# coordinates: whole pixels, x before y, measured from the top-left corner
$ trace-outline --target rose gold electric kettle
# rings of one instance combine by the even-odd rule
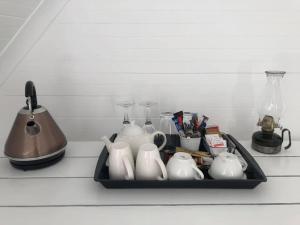
[[[25,89],[25,95],[27,99],[26,104],[27,106],[23,107],[18,113],[5,145],[5,155],[9,158],[12,165],[13,166],[20,169],[26,170],[42,168],[54,164],[64,157],[67,141],[65,136],[49,113],[46,108],[37,104],[36,90],[32,81],[27,81]]]

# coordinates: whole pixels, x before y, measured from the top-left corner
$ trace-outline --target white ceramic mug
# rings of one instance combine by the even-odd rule
[[[168,178],[166,168],[162,160],[161,159],[158,148],[155,144],[147,143],[148,144],[143,144],[139,149],[136,161],[136,171],[135,175],[137,180],[165,180]]]
[[[199,151],[199,147],[201,142],[201,137],[197,138],[188,138],[180,136],[181,147],[182,147],[188,150],[195,151]]]
[[[174,180],[200,180],[204,179],[204,175],[201,170],[197,167],[196,163],[190,154],[182,152],[178,152],[170,159],[167,165],[167,170],[169,179]]]
[[[109,175],[110,179],[115,180],[134,180],[134,162],[132,152],[130,148],[128,143],[124,142],[111,143],[108,149],[109,153],[108,163],[109,167]]]
[[[221,152],[214,160],[208,172],[210,176],[214,179],[242,179],[246,178],[244,173],[247,168],[247,164],[242,162],[239,159],[236,155],[228,152]]]

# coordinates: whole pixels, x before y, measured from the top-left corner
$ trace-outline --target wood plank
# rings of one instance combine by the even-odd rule
[[[14,25],[16,26],[11,25],[13,26],[1,26],[0,29],[0,35],[1,39],[11,39],[13,36],[17,31],[19,27],[20,26]]]
[[[200,26],[196,24],[57,24],[49,28],[49,32],[58,33],[67,33],[70,35],[103,36],[128,37],[175,37],[201,36],[210,37],[214,35],[231,36],[270,36],[271,34],[281,36],[299,36],[300,31],[296,30],[297,24],[287,24],[281,25],[275,24],[271,24],[266,27],[265,24],[250,24],[244,28],[243,23],[234,23],[224,29],[223,24],[201,24],[201,29],[195,29]],[[278,35],[278,31],[276,27],[282,29],[282,33],[287,35]]]
[[[41,206],[46,205],[50,206],[65,205],[106,205],[178,205],[182,204],[186,205],[205,204],[300,204],[300,197],[299,193],[300,183],[300,177],[272,177],[265,183],[252,190],[215,190],[211,189],[183,190],[178,189],[174,190],[152,190],[148,189],[128,190],[113,190],[105,189],[101,184],[97,184],[92,178],[55,178],[51,179],[47,178],[35,179],[0,179],[1,192],[0,193],[0,206]]]
[[[43,4],[38,4],[39,10],[35,14],[28,18],[32,19],[31,22],[26,24],[26,29],[23,29],[21,33],[12,41],[14,42],[13,46],[10,46],[9,50],[5,49],[1,51],[0,60],[0,87],[4,81],[8,78],[15,69],[16,66],[21,62],[24,57],[33,46],[35,43],[41,36],[45,30],[44,30],[52,21],[55,17],[65,5],[66,1],[43,1]],[[36,8],[34,10],[30,9],[30,12],[35,12]],[[28,14],[26,17],[30,15]]]
[[[10,40],[6,39],[1,39],[0,42],[0,50],[4,48],[8,42]]]
[[[70,117],[72,118],[64,117],[56,117],[55,119],[67,136],[69,141],[97,141],[101,136],[106,135],[110,136],[110,135],[119,131],[122,123],[122,117]],[[249,124],[240,127],[239,124],[245,124],[244,116],[247,114],[242,114],[243,111],[235,111],[234,109],[222,110],[217,110],[212,108],[207,110],[214,119],[214,123],[220,125],[223,131],[231,134],[240,140],[249,140],[253,132],[258,128],[254,128],[257,121],[257,117],[251,115],[247,117]],[[2,116],[3,124],[1,125],[0,134],[4,139],[7,137],[15,118],[16,111],[13,111],[8,114]],[[297,124],[293,122],[296,117],[292,117],[285,121],[289,128],[295,130],[297,129]],[[159,127],[159,118],[153,118],[152,121],[156,127]],[[140,124],[144,124],[144,118],[135,118],[135,121]],[[300,140],[299,132],[292,135],[294,140]],[[180,110],[182,108],[178,106],[175,107]],[[249,112],[246,107],[245,110],[248,114]],[[228,118],[225,121],[224,118]]]
[[[50,32],[41,40],[43,44],[33,50],[36,55],[46,52],[55,52],[59,54],[59,50],[64,47],[68,47],[68,52],[75,52],[76,48],[84,52],[84,47],[86,46],[85,52],[92,51],[110,49],[112,50],[117,49],[175,49],[240,49],[274,49],[278,50],[299,49],[300,45],[297,41],[298,37],[282,36],[277,36],[272,38],[268,36],[226,36],[222,35],[213,37],[198,36],[198,37],[191,36],[181,37],[174,36],[164,37],[121,37],[113,36],[109,37],[101,36],[90,36],[83,33],[77,34],[76,38],[67,32],[58,33]],[[74,50],[71,46],[75,46],[76,42],[78,44]],[[51,50],[47,47],[50,43],[52,47]],[[50,56],[46,55],[43,57],[47,58]],[[93,46],[95,48],[90,48],[89,46]],[[31,53],[28,57],[33,56]]]
[[[296,11],[291,10],[278,12],[279,11],[242,11],[244,10],[236,11],[217,10],[211,11],[204,11],[200,9],[196,10],[154,10],[128,10],[121,8],[117,8],[109,10],[97,9],[83,10],[79,7],[67,7],[64,11],[58,18],[57,23],[117,23],[121,24],[128,23],[156,23],[154,24],[165,23],[171,24],[178,23],[183,23],[202,24],[206,23],[213,24],[218,23],[227,24],[239,22],[245,24],[255,24],[262,23],[267,25],[275,23],[279,24],[296,23],[300,23],[300,18]],[[73,17],[76,13],[77,17]]]
[[[69,141],[68,144],[66,153],[66,157],[98,157],[104,146],[103,142],[99,141],[84,141],[86,142],[78,141]],[[246,148],[249,153],[257,159],[262,157],[271,158],[280,157],[284,158],[291,157],[300,157],[300,154],[298,150],[300,147],[300,142],[298,141],[294,141],[292,146],[290,150],[286,151],[282,151],[278,154],[274,155],[268,155],[257,152],[251,148],[251,142],[249,141],[240,141],[241,144]],[[5,139],[0,139],[0,144],[1,148],[3,148],[5,141]],[[3,151],[0,151],[0,157],[4,157]]]
[[[27,5],[25,4],[19,4],[15,3],[12,1],[0,1],[0,15],[11,16],[26,19],[29,15],[33,9],[33,8],[25,6]]]
[[[213,61],[205,60],[197,63],[193,62],[162,62],[140,61],[119,62],[109,61],[101,61],[96,64],[92,61],[83,61],[76,64],[69,61],[64,62],[63,67],[61,67],[61,71],[67,71],[77,73],[143,73],[173,74],[179,73],[182,74],[186,73],[189,74],[213,73],[217,74],[224,73],[236,73],[239,71],[242,73],[248,73],[252,69],[253,73],[258,73],[265,70],[265,68],[274,68],[279,67],[290,73],[298,73],[300,70],[299,65],[295,62],[294,54],[282,53],[290,60],[283,63],[283,61],[267,59],[255,61],[254,60],[249,69],[249,65],[246,60],[236,61]],[[33,63],[35,64],[25,64],[18,68],[29,71],[29,70],[42,71],[43,69],[53,73],[57,72],[57,67],[55,63],[50,64],[44,63],[42,65]]]
[[[16,73],[9,79],[3,89],[4,94],[9,95],[18,95],[23,96],[24,83],[29,79],[34,80],[37,86],[40,102],[45,102],[50,111],[56,116],[78,117],[83,116],[87,117],[120,116],[121,111],[119,107],[116,107],[114,102],[117,96],[126,94],[134,96],[136,103],[141,98],[150,98],[159,102],[158,107],[153,107],[152,114],[158,118],[159,114],[156,110],[167,111],[185,108],[185,110],[193,110],[200,113],[208,114],[212,113],[211,118],[219,112],[217,109],[223,109],[222,115],[231,117],[236,114],[235,110],[244,112],[248,111],[247,117],[257,117],[256,109],[255,105],[265,84],[265,78],[261,73],[257,74],[212,74],[208,75],[202,74],[147,74],[97,73],[75,73],[67,72],[55,73],[30,70]],[[287,108],[295,109],[287,111],[286,116],[287,119],[296,118],[299,112],[300,106],[294,104],[293,97],[297,88],[298,78],[298,74],[289,74],[282,86],[285,91],[285,103]],[[18,111],[18,107],[24,104],[24,97],[6,96],[2,100],[10,102],[11,106],[3,109],[3,115],[10,114],[15,111]],[[189,100],[190,96],[186,95],[193,87],[197,88],[198,96],[206,95],[206,98],[201,98],[201,102],[195,104]],[[134,117],[143,115],[142,108],[137,105],[134,109]],[[67,85],[57,80],[58,76],[69,84]],[[228,116],[226,112],[230,108],[234,109]],[[213,88],[215,95],[207,95]],[[153,85],[157,86],[155,94],[153,91]],[[208,109],[216,109],[217,112],[212,112]],[[69,105],[69,110],[66,110],[65,104]],[[245,87],[252,91],[244,91]],[[239,91],[239,95],[235,95],[236,91]],[[199,90],[199,84],[203,84]],[[63,96],[57,99],[57,95]],[[292,123],[287,126],[294,126]],[[251,123],[255,125],[256,121]],[[40,76],[42,72],[44,76]]]
[[[35,80],[39,96],[44,95],[52,96],[63,95],[73,95],[77,97],[82,96],[116,96],[134,94],[139,91],[142,91],[143,97],[159,98],[163,99],[167,96],[158,96],[152,90],[154,84],[158,90],[164,90],[168,93],[173,95],[179,92],[181,98],[188,96],[182,94],[186,92],[186,88],[199,83],[203,84],[199,91],[201,95],[202,89],[206,92],[213,88],[217,91],[227,95],[232,95],[235,89],[240,85],[248,84],[252,91],[246,95],[243,91],[241,98],[256,96],[260,90],[264,87],[265,79],[261,72],[257,73],[240,73],[226,74],[226,72],[205,74],[206,73],[180,74],[179,72],[167,74],[163,73],[139,73],[133,72],[129,73],[121,72],[117,73],[111,72],[104,73],[90,72],[72,72],[68,71],[54,72],[49,71],[43,72],[39,70],[20,68],[10,78],[2,88],[3,95],[24,95],[23,91],[25,82],[29,79]],[[283,83],[283,88],[288,87],[294,91],[297,87],[294,83],[298,81],[298,74],[289,74],[289,78]],[[182,87],[174,92],[173,85]],[[63,84],[58,82],[57,77],[63,80]],[[139,99],[139,96],[132,96],[135,98]],[[121,88],[120,92],[116,89]],[[128,90],[129,87],[134,90]],[[68,82],[67,86],[64,82]],[[252,81],[255,85],[251,85]],[[82,88],[78,88],[80,84]]]
[[[99,156],[102,149],[100,144],[95,147],[95,156],[77,156],[84,153],[84,149],[80,149],[83,151],[79,153],[75,151],[73,154],[71,149],[67,151],[66,157],[59,163],[48,168],[43,169],[39,170],[29,171],[23,172],[25,171],[18,170],[10,166],[8,159],[4,158],[0,158],[0,179],[13,178],[38,178],[45,177],[49,178],[70,177],[80,177],[89,178],[93,177],[97,162]],[[256,159],[258,163],[262,169],[268,177],[287,176],[293,177],[297,176],[300,177],[300,157],[257,157]]]
[[[93,225],[97,225],[105,220],[105,224],[115,225],[124,224],[141,224],[145,225],[162,224],[162,220],[165,225],[187,224],[192,225],[198,225],[200,221],[204,224],[210,225],[223,224],[242,225],[263,224],[274,224],[299,225],[299,215],[300,205],[294,205],[282,206],[266,205],[264,206],[189,206],[163,207],[159,206],[153,207],[69,207],[49,207],[43,208],[39,207],[31,208],[1,208],[0,215],[2,222],[8,224],[13,225],[22,224],[26,221],[30,221],[32,225],[44,223],[44,225],[61,224],[69,225],[73,224],[82,225],[88,224]],[[50,216],[51,214],[51,219],[44,219]]]
[[[94,0],[83,2],[79,0],[71,1],[68,7],[80,8],[85,11],[98,10],[112,10],[116,9],[137,10],[163,10],[167,9],[172,10],[191,10],[214,11],[220,11],[218,10],[227,11],[271,11],[295,11],[300,9],[300,5],[298,1],[293,0],[289,0],[284,2],[278,1],[266,0],[262,2],[258,0],[248,1],[243,3],[235,0],[230,0],[225,2],[221,0],[204,1],[200,2],[196,0],[188,0],[184,1],[178,0],[168,0],[166,1],[154,0],[150,2],[146,0],[141,1],[139,0],[127,0],[126,2],[119,0],[114,0],[108,2],[104,0]]]
[[[60,58],[64,57],[63,63],[70,63],[77,64],[83,62],[89,62],[95,64],[98,62],[142,62],[176,62],[181,63],[188,62],[192,62],[196,63],[200,61],[210,62],[213,61],[219,62],[246,61],[255,59],[256,62],[261,62],[266,60],[266,59],[278,54],[283,50],[279,49],[270,49],[267,51],[264,49],[192,49],[135,49],[117,49],[99,46],[95,46],[94,42],[77,47],[74,43],[78,40],[68,43],[70,51],[65,48],[69,56],[65,56],[66,53],[53,48],[49,48],[44,53],[47,57],[38,57],[38,54],[34,54],[22,62],[28,66],[37,65],[46,66],[45,64],[51,65],[61,63],[62,59]],[[298,49],[289,50],[285,49],[284,52],[288,55],[293,55],[298,54],[300,50]],[[22,70],[21,66],[20,70]]]
[[[49,178],[53,177],[57,178],[70,177],[76,177],[93,178],[94,172],[97,162],[97,157],[89,158],[71,158],[65,157],[61,162],[54,165],[48,168],[38,170],[28,171],[17,170],[11,166],[6,158],[0,158],[0,179],[13,178],[18,178],[22,179],[27,178]]]
[[[68,143],[66,152],[65,157],[75,158],[86,157],[98,157],[104,146],[104,143],[100,141],[81,142],[79,141],[70,141]],[[5,141],[5,139],[0,139],[0,143],[1,149],[3,149]],[[0,151],[0,157],[4,157],[4,155],[3,151]]]
[[[10,3],[10,4],[24,7],[29,8],[35,8],[37,5],[41,0],[25,0],[27,1],[21,0],[0,0],[1,3]]]
[[[260,153],[256,151],[251,148],[251,141],[240,141],[240,142],[248,151],[252,156],[257,157],[265,157],[269,158],[274,157],[300,157],[300,150],[299,152],[300,146],[300,142],[296,141],[294,141],[293,140],[291,149],[287,150],[283,150],[278,154],[273,155],[269,155],[261,153]]]
[[[24,19],[17,18],[11,17],[1,16],[0,14],[0,26],[3,27],[19,27],[24,21]],[[1,34],[2,36],[2,33]]]
[[[116,105],[118,97],[116,96],[60,96],[62,97],[54,96],[39,96],[38,99],[39,103],[43,105],[47,105],[47,108],[51,114],[55,117],[88,117],[101,117],[110,118],[115,117],[119,118],[123,117],[123,111],[122,107]],[[12,108],[5,108],[0,112],[0,116],[9,114],[14,111],[17,113],[21,106],[25,104],[25,97],[21,96],[12,96],[8,97],[0,97],[0,101],[2,100],[12,105]],[[137,102],[132,114],[134,118],[144,118],[145,113],[144,111],[144,107],[137,105],[141,100],[136,99]],[[151,113],[153,117],[158,118],[160,114],[159,109],[159,105],[152,107]],[[214,105],[208,103],[210,108]],[[66,106],[68,102],[68,106]]]
[[[97,141],[101,136],[106,135],[110,136],[110,135],[119,131],[121,126],[119,125],[123,122],[121,117],[102,118],[104,117],[73,117],[71,118],[61,117],[55,119],[62,129],[67,136],[69,141]],[[224,132],[230,133],[238,139],[241,140],[246,140],[250,138],[252,134],[257,128],[255,128],[255,124],[258,118],[250,115],[248,118],[249,124],[242,126],[238,126],[245,123],[244,116],[247,114],[242,114],[243,111],[238,111],[238,112],[233,109],[226,110],[222,110],[208,109],[207,112],[211,112],[212,118],[214,118],[215,123],[221,126]],[[5,122],[1,125],[0,134],[4,139],[7,137],[12,125],[15,118],[15,111],[8,115],[4,115],[2,118]],[[297,130],[297,124],[293,122],[296,117],[292,117],[285,121],[290,129]],[[151,121],[154,123],[155,127],[159,127],[159,119],[154,119]],[[293,136],[294,140],[300,140],[300,134],[296,132]],[[136,123],[143,124],[144,118],[140,119],[135,119]],[[248,114],[249,112],[246,107],[245,110]],[[178,110],[183,109],[178,107],[177,107]]]

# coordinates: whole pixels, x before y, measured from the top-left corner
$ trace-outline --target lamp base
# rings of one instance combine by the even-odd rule
[[[280,152],[282,148],[282,139],[279,135],[275,133],[269,134],[266,135],[265,133],[261,131],[258,131],[254,133],[252,137],[252,148],[257,151],[266,154],[276,154]]]

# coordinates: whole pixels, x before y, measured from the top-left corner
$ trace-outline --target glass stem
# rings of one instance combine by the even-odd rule
[[[152,124],[150,116],[151,112],[151,111],[150,107],[146,107],[146,120],[145,124],[148,125]]]
[[[130,124],[129,115],[129,108],[127,107],[123,108],[125,109],[124,113],[124,117],[123,124]]]

